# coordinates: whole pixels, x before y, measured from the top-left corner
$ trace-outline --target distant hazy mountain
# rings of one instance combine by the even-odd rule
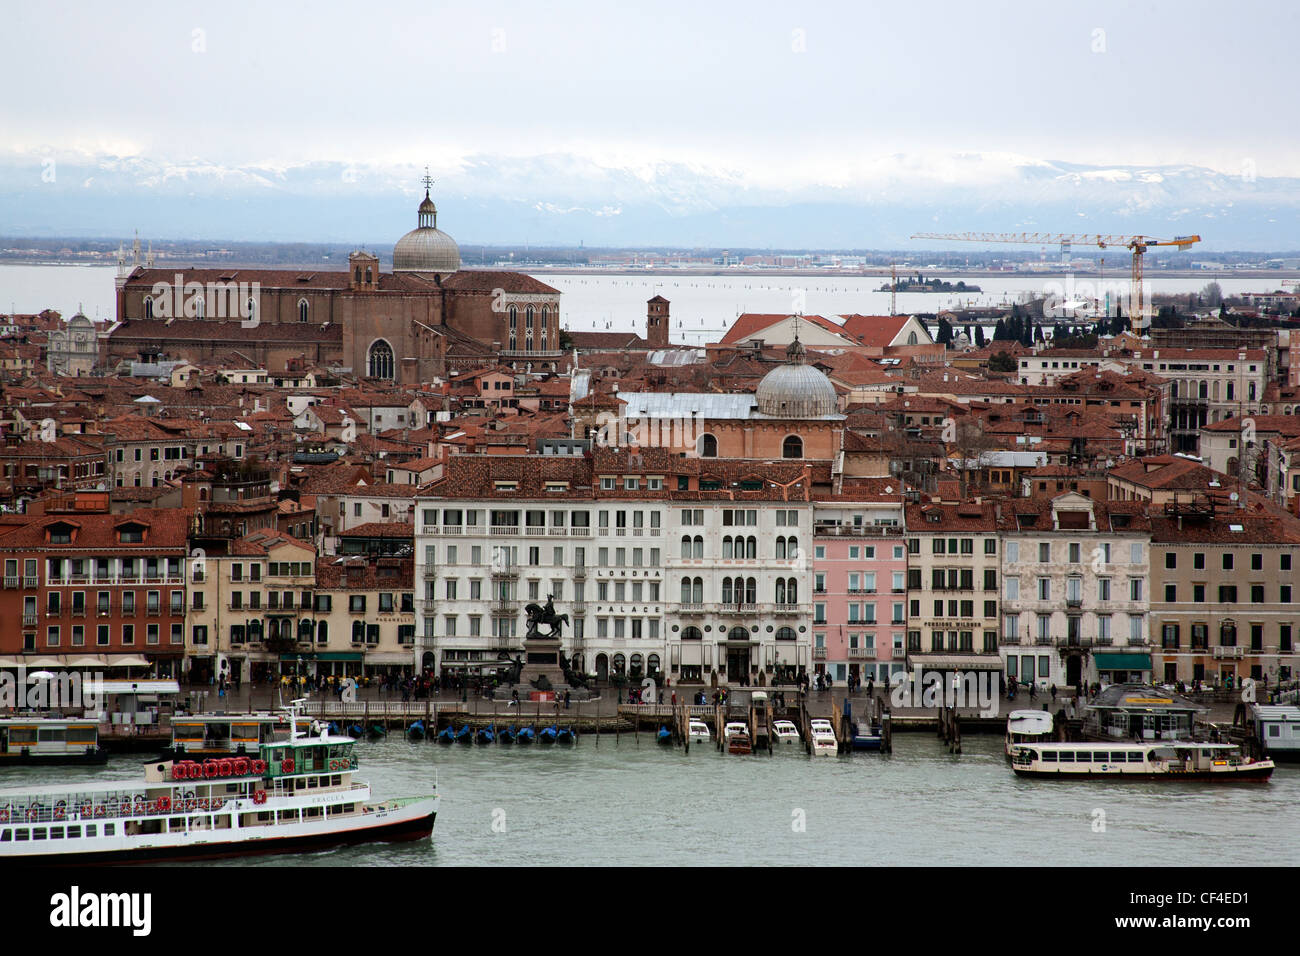
[[[465,260],[473,261],[475,243],[613,246],[647,245],[782,248],[934,248],[938,243],[910,242],[907,236],[920,231],[1022,231],[1135,232],[1159,236],[1200,232],[1204,250],[1300,249],[1300,179],[1228,175],[1200,167],[1094,167],[985,154],[954,155],[935,160],[900,155],[868,159],[826,181],[762,182],[740,171],[667,163],[619,167],[564,153],[527,158],[475,156],[437,175],[438,225],[459,240]],[[142,237],[344,242],[383,249],[415,225],[421,170],[357,168],[322,163],[281,168],[221,167],[196,162],[166,165],[142,159],[105,158],[43,166],[40,159],[0,161],[0,235],[129,236],[137,229]]]

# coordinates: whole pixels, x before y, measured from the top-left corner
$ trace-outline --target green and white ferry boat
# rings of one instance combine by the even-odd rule
[[[412,841],[431,837],[439,802],[435,782],[432,794],[372,803],[370,785],[352,777],[358,765],[353,738],[321,732],[309,734],[298,731],[299,700],[288,709],[288,739],[259,744],[257,755],[148,763],[143,780],[61,784],[49,787],[0,789],[0,861],[86,865],[142,861],[176,861],[312,850],[356,843]]]

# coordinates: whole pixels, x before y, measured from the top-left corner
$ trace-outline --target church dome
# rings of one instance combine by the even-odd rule
[[[460,270],[459,246],[449,235],[436,228],[436,208],[426,188],[426,195],[418,210],[418,227],[405,235],[395,243],[393,254],[393,272],[408,272],[450,274]]]
[[[819,370],[804,363],[804,348],[796,338],[787,350],[787,362],[767,373],[760,382],[755,393],[758,412],[769,417],[790,418],[813,418],[838,413],[837,393],[829,378]]]

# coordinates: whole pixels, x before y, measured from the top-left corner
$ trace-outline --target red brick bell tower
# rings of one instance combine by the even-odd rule
[[[669,301],[659,294],[647,301],[647,326],[646,337],[647,341],[652,348],[669,348]]]

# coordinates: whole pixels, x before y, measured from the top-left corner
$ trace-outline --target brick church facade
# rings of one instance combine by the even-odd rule
[[[506,271],[462,270],[455,241],[436,228],[436,209],[427,191],[418,213],[418,226],[395,244],[393,272],[380,272],[378,257],[362,251],[350,254],[347,271],[246,269],[154,269],[151,256],[141,265],[137,246],[131,269],[120,253],[115,323],[102,340],[100,362],[108,368],[123,360],[155,361],[181,358],[198,364],[235,349],[275,374],[310,366],[343,367],[361,378],[407,385],[428,381],[491,351],[501,362],[525,371],[559,370],[561,364],[559,291],[527,275]]]

